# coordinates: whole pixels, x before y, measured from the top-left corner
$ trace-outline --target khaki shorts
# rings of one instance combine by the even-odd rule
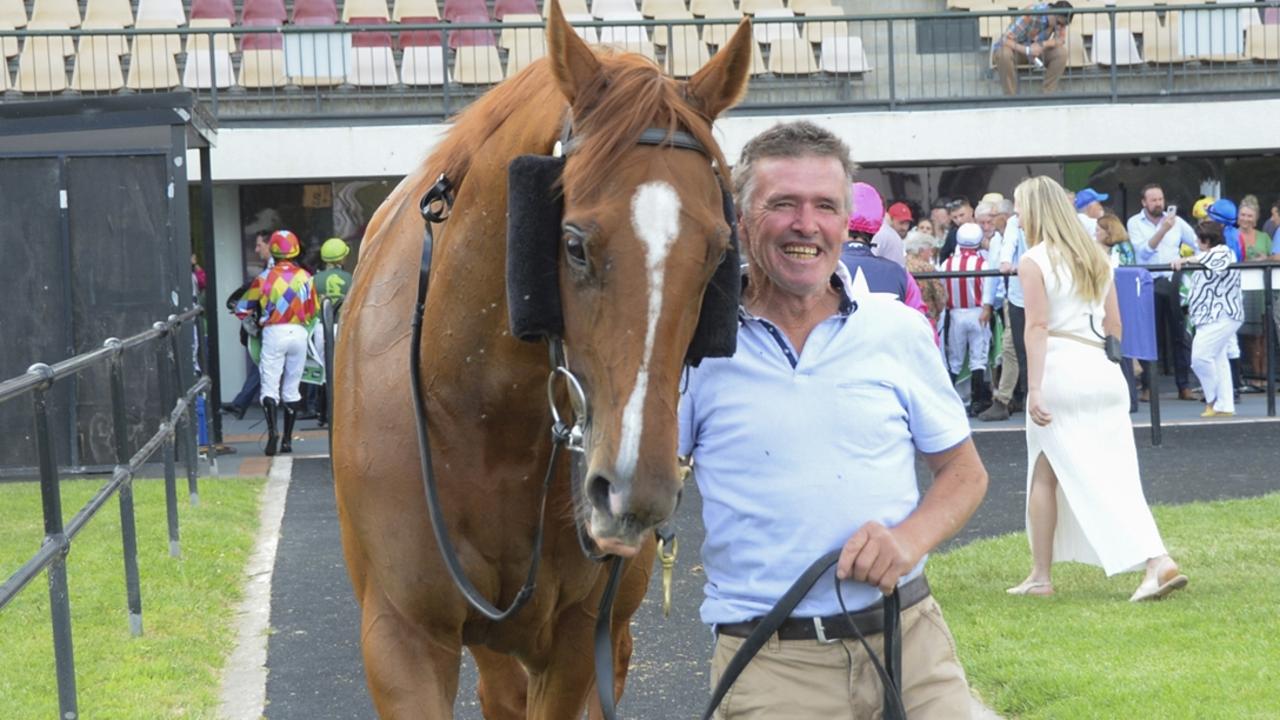
[[[882,717],[883,686],[861,643],[856,638],[824,644],[814,640],[779,641],[775,636],[754,657],[728,692],[714,716],[721,720],[863,720]],[[902,613],[902,673],[903,697],[909,720],[964,719],[970,718],[970,692],[957,656],[954,640],[934,599],[930,596]],[[711,687],[715,687],[727,663],[745,640],[719,634],[712,660]],[[882,653],[882,636],[878,634],[866,639],[878,656]]]

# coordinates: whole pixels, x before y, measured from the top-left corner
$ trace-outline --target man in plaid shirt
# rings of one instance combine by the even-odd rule
[[[1004,95],[1015,95],[1017,91],[1016,64],[1028,65],[1038,63],[1045,69],[1044,93],[1054,92],[1068,62],[1067,39],[1068,25],[1070,21],[1072,5],[1065,0],[1055,2],[1032,5],[1029,13],[1018,17],[993,45],[992,60],[1000,76]],[[1051,10],[1064,10],[1068,12],[1058,14],[1046,14]]]

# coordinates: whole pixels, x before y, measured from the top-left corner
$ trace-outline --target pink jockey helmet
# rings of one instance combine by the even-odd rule
[[[861,232],[873,235],[882,227],[884,216],[884,206],[880,195],[875,188],[865,182],[855,182],[852,186],[852,199],[853,205],[847,228],[851,232]]]

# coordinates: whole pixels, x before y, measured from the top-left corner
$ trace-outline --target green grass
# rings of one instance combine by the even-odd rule
[[[1154,508],[1167,547],[1191,580],[1187,589],[1162,602],[1131,604],[1127,600],[1141,578],[1138,572],[1107,578],[1099,568],[1070,563],[1054,566],[1055,597],[1010,597],[1003,590],[1020,582],[1029,570],[1029,550],[1024,533],[974,543],[930,559],[930,578],[956,640],[970,682],[987,705],[1008,718],[1280,718],[1280,578],[1275,554],[1280,543],[1280,493],[1261,498]]]
[[[134,486],[144,636],[132,639],[128,627],[118,504],[114,497],[73,541],[67,561],[79,711],[86,719],[215,718],[220,672],[234,641],[232,615],[241,595],[243,571],[256,531],[261,480],[201,479],[199,508],[190,508],[181,477],[179,508],[182,558],[169,558],[163,482],[139,479]],[[4,718],[54,718],[58,712],[47,580],[42,574],[0,613],[0,704]],[[7,578],[39,548],[43,534],[39,486],[33,483],[0,485],[0,577]],[[69,520],[105,482],[76,480],[62,483],[64,517]]]

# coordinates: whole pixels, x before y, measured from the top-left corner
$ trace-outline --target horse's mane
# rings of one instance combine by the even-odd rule
[[[715,160],[725,186],[729,187],[726,163],[713,136],[711,119],[686,99],[685,84],[665,76],[656,65],[641,55],[597,52],[602,70],[578,98],[579,114],[574,119],[574,161],[566,165],[564,185],[589,192],[600,187],[622,153],[635,144],[646,128],[666,128],[670,133],[682,128],[694,136]],[[541,59],[481,98],[457,116],[450,132],[427,161],[428,179],[445,172],[457,186],[463,181],[481,147],[507,122],[517,118],[526,123],[533,118],[521,117],[524,113],[546,113],[549,108],[557,109],[553,138],[558,136],[566,104],[547,61]],[[549,148],[524,149],[525,152],[546,152]]]

